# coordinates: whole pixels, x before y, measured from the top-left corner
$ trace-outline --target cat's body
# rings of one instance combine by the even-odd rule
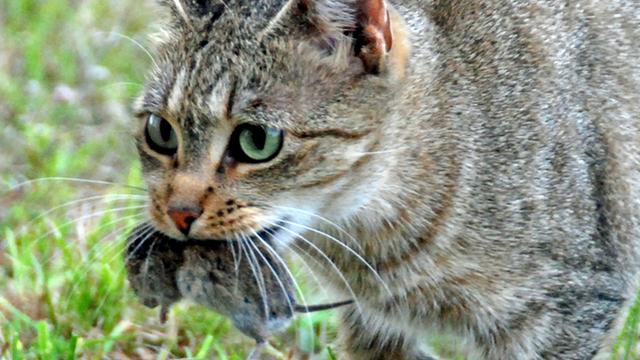
[[[423,338],[425,326],[435,332],[448,331],[469,339],[483,359],[589,358],[598,351],[619,310],[635,293],[629,289],[638,271],[640,171],[640,5],[597,13],[620,5],[607,2],[557,2],[453,1],[425,7],[434,23],[425,23],[415,8],[403,11],[410,25],[414,53],[406,81],[392,104],[386,132],[392,138],[380,150],[411,144],[406,150],[384,155],[396,159],[387,163],[388,181],[395,185],[379,192],[377,212],[364,210],[347,229],[364,244],[365,258],[375,266],[392,289],[393,297],[378,289],[374,277],[361,278],[368,270],[344,255],[344,250],[320,237],[313,239],[337,262],[352,287],[371,307],[361,331],[355,330],[349,342],[364,345],[362,333],[379,336],[370,329],[380,325],[380,333],[388,335],[388,327]],[[359,358],[372,359],[371,353],[365,350]],[[352,328],[355,320],[348,320],[346,328]],[[342,281],[329,271],[338,285]]]
[[[640,4],[629,1],[389,1],[389,17],[378,16],[380,1],[302,0],[246,3],[230,1],[226,7],[187,2],[169,4],[175,15],[160,47],[160,65],[139,105],[140,114],[155,113],[167,119],[178,135],[180,145],[171,159],[157,154],[141,143],[143,161],[154,203],[152,214],[160,230],[175,238],[228,238],[268,228],[308,257],[335,262],[319,270],[345,297],[354,292],[363,309],[345,313],[341,330],[344,355],[354,359],[398,359],[419,357],[417,348],[430,331],[447,331],[466,341],[476,357],[491,359],[585,359],[606,350],[635,291],[640,255]],[[283,148],[274,159],[256,164],[235,161],[228,150],[234,128],[246,121],[285,130]],[[192,209],[193,218],[182,235],[171,223],[173,208]],[[378,272],[379,276],[343,246],[348,244]]]

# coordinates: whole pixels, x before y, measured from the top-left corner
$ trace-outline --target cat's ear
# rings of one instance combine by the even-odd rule
[[[386,56],[393,46],[392,26],[388,8],[385,0],[291,0],[289,7],[293,14],[299,19],[303,19],[311,26],[307,26],[308,35],[318,37],[329,43],[339,36],[346,36],[352,39],[352,48],[353,54],[361,59],[366,71],[372,73],[377,73],[383,70]]]
[[[376,70],[382,67],[386,53],[390,51],[393,45],[393,41],[391,29],[391,23],[386,5],[384,0],[363,0],[355,2],[358,6],[357,26],[354,34],[355,40],[355,50],[362,60],[366,68],[372,70]]]

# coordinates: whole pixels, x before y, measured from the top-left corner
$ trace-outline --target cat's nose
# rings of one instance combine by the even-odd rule
[[[169,216],[173,221],[180,232],[187,236],[190,230],[192,223],[195,222],[202,213],[202,208],[198,207],[170,207],[167,212]]]

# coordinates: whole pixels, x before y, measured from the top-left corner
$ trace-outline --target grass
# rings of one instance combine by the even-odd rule
[[[146,36],[153,31],[154,13],[149,3],[129,0],[47,0],[12,0],[0,2],[0,156],[0,359],[76,359],[128,358],[145,359],[196,358],[243,359],[254,344],[233,329],[225,319],[198,306],[180,304],[174,308],[168,324],[159,324],[156,310],[147,309],[138,303],[128,286],[123,268],[122,247],[127,230],[143,218],[144,194],[122,185],[141,186],[142,181],[131,138],[132,117],[129,106],[139,90],[150,61],[142,47],[147,45]],[[335,320],[329,311],[297,319],[289,332],[275,340],[276,349],[285,357],[335,358],[330,346],[335,334]],[[632,309],[617,346],[617,358],[637,358],[639,302]],[[103,184],[66,180],[57,177],[101,180]],[[443,344],[435,344],[447,358],[456,358]],[[25,184],[27,179],[48,179]]]
[[[142,47],[148,46],[147,36],[152,30],[154,12],[150,3],[124,0],[49,1],[22,0],[0,2],[0,141],[2,148],[0,159],[0,358],[21,359],[128,358],[147,359],[196,358],[243,359],[253,345],[252,341],[236,332],[225,319],[203,308],[186,304],[175,306],[168,324],[159,324],[157,311],[139,305],[127,284],[123,264],[122,249],[127,230],[143,218],[144,194],[121,185],[142,186],[142,181],[131,137],[132,123],[130,104],[139,90],[150,61]],[[322,359],[329,355],[325,344],[334,332],[330,314],[319,314],[298,320],[289,332],[277,339],[277,349],[287,355],[313,354]],[[100,180],[104,183],[63,180],[56,177]],[[27,179],[47,179],[26,184]]]

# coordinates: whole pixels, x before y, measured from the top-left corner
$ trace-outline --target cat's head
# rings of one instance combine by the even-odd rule
[[[177,239],[232,239],[265,231],[279,233],[282,240],[303,229],[293,223],[309,226],[320,217],[339,219],[350,216],[375,195],[377,185],[386,175],[386,158],[372,155],[385,150],[382,128],[389,102],[402,77],[408,46],[397,35],[400,24],[382,0],[228,0],[164,0],[162,4],[167,13],[165,24],[157,39],[154,69],[150,73],[146,88],[135,106],[139,121],[137,141],[150,196],[150,215],[159,231]]]

